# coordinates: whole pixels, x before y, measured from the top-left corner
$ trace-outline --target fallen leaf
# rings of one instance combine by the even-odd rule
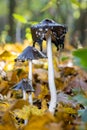
[[[29,121],[29,123],[25,126],[24,130],[30,130],[28,129],[33,130],[49,130],[46,128],[47,124],[48,124],[56,121],[54,117],[54,116],[49,113],[47,113],[41,116],[32,116],[32,117]]]

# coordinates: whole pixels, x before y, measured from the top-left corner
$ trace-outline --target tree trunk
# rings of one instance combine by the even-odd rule
[[[9,26],[9,30],[8,34],[10,38],[10,42],[15,42],[15,26],[14,28],[15,25],[13,17],[13,13],[15,12],[16,1],[14,0],[9,0],[9,14],[8,18]]]

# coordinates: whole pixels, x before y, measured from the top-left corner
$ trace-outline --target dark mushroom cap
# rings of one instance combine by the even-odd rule
[[[22,79],[21,81],[12,87],[13,90],[17,90],[21,89],[26,91],[27,92],[34,92],[34,90],[32,86],[30,85],[30,81],[27,79]]]
[[[41,21],[39,24],[31,26],[31,32],[33,41],[33,45],[35,45],[35,42],[38,42],[41,48],[42,46],[42,41],[45,40],[46,40],[46,35],[49,29],[51,32],[52,42],[54,43],[58,50],[59,47],[63,48],[64,44],[64,41],[65,35],[67,31],[67,27],[65,25],[59,24],[54,21],[49,19],[44,19],[46,20]]]
[[[28,47],[24,49],[22,53],[14,60],[17,61],[22,61],[23,62],[29,60],[33,60],[42,58],[46,58],[46,56],[41,52],[35,48],[31,46],[28,46]]]

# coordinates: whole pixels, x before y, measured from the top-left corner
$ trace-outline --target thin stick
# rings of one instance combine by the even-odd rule
[[[28,77],[30,81],[31,87],[32,85],[32,60],[30,60],[29,63],[29,73]],[[29,93],[29,102],[32,106],[33,102],[32,97],[32,93]]]
[[[49,106],[49,111],[54,114],[55,109],[57,100],[56,89],[54,79],[54,71],[52,57],[52,45],[51,40],[51,36],[50,34],[47,38],[47,48],[48,62],[48,75],[49,87],[51,98]]]

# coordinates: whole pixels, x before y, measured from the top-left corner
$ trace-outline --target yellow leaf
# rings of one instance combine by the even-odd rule
[[[15,43],[17,44],[5,44],[4,49],[5,50],[9,51],[10,52],[21,52],[23,49],[23,45],[21,44]]]
[[[43,100],[42,101],[42,110],[44,111],[48,110],[47,103],[45,99]]]
[[[4,94],[8,94],[7,93],[9,89],[9,86],[7,81],[2,80],[2,82],[0,82],[0,93]]]
[[[0,111],[6,111],[10,106],[10,104],[6,102],[0,102]]]
[[[48,86],[43,85],[45,86],[42,85],[41,87],[41,91],[38,97],[40,99],[44,99],[45,96],[48,95],[49,91],[47,87]]]
[[[17,55],[13,53],[6,50],[1,54],[0,55],[0,59],[3,60],[14,60],[17,56]]]
[[[3,117],[3,124],[0,124],[0,130],[17,130],[13,122],[11,117],[10,116],[9,112],[6,112],[4,116]]]
[[[72,122],[73,118],[74,117],[70,115],[76,115],[77,114],[77,110],[74,108],[70,108],[72,107],[65,106],[61,104],[58,104],[58,111],[56,113],[56,118],[58,122],[63,121],[64,123],[68,122]]]
[[[7,124],[9,123],[1,125],[0,126],[0,130],[18,130],[11,124]]]
[[[25,106],[23,105],[27,105],[28,107],[29,103],[29,102],[25,100],[19,99],[17,99],[17,100],[13,106],[12,105],[11,111],[12,111],[16,109],[21,109]]]
[[[76,109],[71,108],[67,107],[68,108],[63,108],[63,112],[65,112],[69,114],[76,114],[77,113]]]
[[[62,112],[69,114],[76,114],[77,112],[77,110],[73,108],[66,106],[65,107],[61,105],[58,107],[58,109],[61,113]]]
[[[7,61],[5,66],[4,69],[6,71],[11,71],[15,68],[14,67],[15,62],[13,61]]]
[[[37,115],[33,116],[32,117],[29,121],[29,123],[25,126],[24,130],[48,130],[46,127],[46,125],[52,122],[55,122],[56,121],[54,117],[55,116],[53,116],[49,113],[47,113],[41,116],[35,116]]]
[[[45,112],[41,109],[39,109],[35,106],[30,106],[32,105],[28,106],[25,106],[21,109],[17,109],[13,111],[15,116],[17,116],[19,118],[25,119],[24,120],[29,118],[29,117],[33,115],[35,115],[39,116],[37,115],[42,116],[44,113]]]

